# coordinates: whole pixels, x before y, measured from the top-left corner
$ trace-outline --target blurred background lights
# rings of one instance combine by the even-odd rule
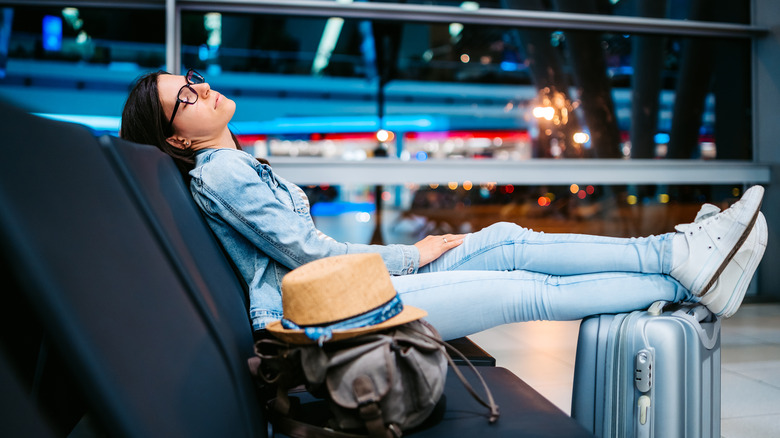
[[[570,192],[573,194],[574,194],[578,193],[579,189],[579,186],[576,184],[571,184],[570,188]]]
[[[458,183],[456,182],[450,182],[449,181],[448,186],[451,190],[453,190],[457,189],[458,185]]]
[[[586,133],[582,132],[578,132],[574,134],[573,135],[573,141],[578,144],[583,144],[589,141],[589,135]]]
[[[204,15],[204,27],[208,33],[207,44],[211,47],[217,47],[221,45],[222,39],[222,13],[208,13]]]
[[[553,119],[555,114],[555,109],[550,106],[538,106],[533,109],[532,113],[533,113],[534,117],[542,119],[542,118],[549,121]]]
[[[460,36],[461,33],[464,27],[463,24],[459,23],[451,23],[449,26],[449,31],[451,39],[455,39]],[[433,54],[431,51],[431,59]]]
[[[666,133],[658,133],[654,136],[654,140],[656,144],[665,144],[669,143],[670,139],[670,135]]]
[[[355,214],[355,218],[357,222],[365,223],[369,222],[371,219],[371,215],[367,212],[359,212]]]
[[[49,51],[58,51],[62,48],[63,28],[62,18],[55,16],[47,15],[43,17],[43,40],[42,42],[44,50]]]
[[[659,202],[662,203],[668,203],[670,199],[670,196],[667,194],[659,194],[657,197]]]
[[[391,141],[395,136],[393,132],[382,129],[381,129],[376,132],[376,137],[378,141],[383,142]]]
[[[463,186],[464,189],[467,190],[467,191],[472,189],[473,185],[471,181],[464,181],[462,186]]]
[[[629,195],[626,200],[626,201],[629,205],[633,205],[637,204],[638,199],[637,198],[635,195]]]

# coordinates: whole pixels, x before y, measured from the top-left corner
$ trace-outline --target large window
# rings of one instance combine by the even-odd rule
[[[471,157],[511,159],[548,158],[703,158],[751,159],[749,39],[742,38],[707,38],[686,36],[469,25],[454,23],[408,23],[351,19],[191,12],[183,15],[182,64],[206,71],[229,94],[247,102],[250,123],[236,125],[246,136],[267,135],[266,153],[296,156],[302,152],[301,140],[306,141],[306,154],[347,154],[356,146],[370,156],[378,144],[374,134],[381,129],[391,133],[379,142],[389,155],[410,159],[434,157]],[[229,73],[241,73],[240,80],[229,80]],[[247,118],[240,104],[237,121]]]
[[[218,2],[212,11],[182,9],[180,20],[180,65],[199,69],[214,87],[238,101],[233,127],[244,143],[259,155],[361,158],[379,155],[411,160],[472,157],[511,160],[538,158],[659,158],[752,159],[750,39],[744,35],[715,38],[696,36],[670,25],[668,31],[606,31],[441,22],[403,21],[316,16],[220,11]],[[116,117],[131,81],[147,70],[166,69],[166,9],[30,6],[3,7],[1,41],[5,38],[4,78],[0,79],[0,93],[38,113]],[[505,0],[478,2],[408,2],[419,7],[456,6],[465,11],[476,9],[594,13],[594,17],[627,16],[744,23],[748,14],[747,1],[709,2],[686,0],[659,2],[642,0],[582,1]]]

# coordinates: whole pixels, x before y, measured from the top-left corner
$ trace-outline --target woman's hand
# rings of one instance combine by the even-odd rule
[[[422,267],[439,258],[444,253],[460,245],[463,241],[465,234],[447,234],[438,236],[430,235],[413,245],[418,248],[420,255],[419,267]]]

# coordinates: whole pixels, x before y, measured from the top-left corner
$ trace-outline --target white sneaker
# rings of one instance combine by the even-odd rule
[[[670,274],[693,294],[700,297],[709,290],[747,237],[757,218],[764,191],[762,186],[753,186],[744,193],[742,198],[725,211],[705,217],[698,222],[678,225],[674,228],[679,232],[674,236],[672,256],[673,267]]]
[[[700,302],[706,306],[714,313],[726,318],[732,316],[738,309],[744,297],[748,287],[759,264],[766,248],[768,237],[768,228],[763,214],[759,212],[756,222],[745,241],[725,268],[714,284],[701,298]],[[711,204],[704,204],[697,215],[695,222],[699,222],[719,212],[719,208]]]

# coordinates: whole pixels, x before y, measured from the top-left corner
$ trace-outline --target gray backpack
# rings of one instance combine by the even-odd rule
[[[446,345],[433,327],[420,319],[391,329],[322,345],[292,345],[269,339],[258,340],[255,346],[257,357],[250,359],[250,369],[264,388],[273,388],[267,412],[276,430],[294,437],[346,437],[364,436],[388,438],[401,436],[403,432],[421,426],[436,411],[444,412],[443,394],[448,362],[453,363],[445,350]],[[331,414],[324,424],[312,424],[311,419],[301,419],[290,393],[302,384],[309,392],[326,400]],[[498,419],[498,409],[487,386],[475,368],[471,366],[484,387],[488,398],[486,403],[477,394],[454,365],[453,370],[479,402],[490,409],[490,423]]]

